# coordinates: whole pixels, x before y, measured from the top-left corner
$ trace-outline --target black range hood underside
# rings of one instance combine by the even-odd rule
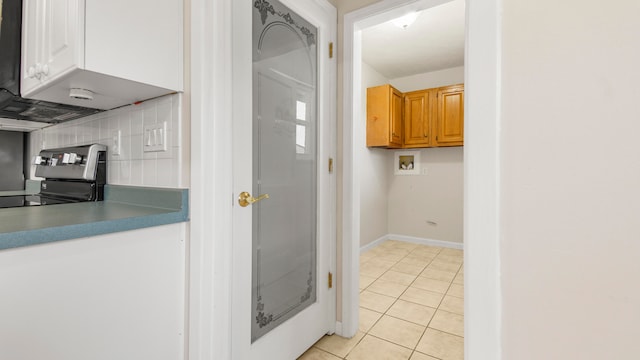
[[[54,124],[80,118],[97,113],[102,111],[102,110],[48,102],[30,99],[26,99],[15,95],[5,89],[0,89],[0,118],[6,118],[20,120],[26,120]]]

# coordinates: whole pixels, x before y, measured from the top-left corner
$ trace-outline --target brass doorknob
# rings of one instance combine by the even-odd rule
[[[245,207],[261,200],[270,198],[268,194],[264,194],[259,196],[255,198],[248,192],[241,192],[238,197],[238,202],[241,207]]]

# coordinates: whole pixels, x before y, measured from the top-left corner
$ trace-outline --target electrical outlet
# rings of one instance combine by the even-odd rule
[[[161,152],[167,150],[167,123],[166,121],[162,123],[144,126],[143,141],[144,146],[143,147],[143,152]]]
[[[112,155],[120,155],[121,151],[121,131],[119,130],[114,130],[112,133],[112,143],[113,143],[111,151]]]

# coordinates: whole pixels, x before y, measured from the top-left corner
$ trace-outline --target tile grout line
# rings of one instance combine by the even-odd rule
[[[429,321],[416,345],[416,348],[414,348],[414,353],[416,350],[418,345],[422,340],[425,334],[426,334],[426,330],[429,329],[429,325],[430,325],[438,310],[443,311],[445,310],[440,310],[440,305],[441,307],[442,302],[447,295],[447,293],[451,287],[455,278],[459,272],[461,267],[462,267],[462,263],[453,278],[449,284],[449,285],[446,292],[445,292],[436,309],[436,311]],[[445,333],[449,334],[450,333],[446,332],[433,328],[432,329]],[[458,336],[459,335],[451,334],[452,335]]]
[[[411,352],[409,359],[413,356],[413,352],[415,351],[415,347],[411,349],[399,344],[393,342],[386,339],[383,339],[374,335],[370,334],[370,332],[381,319],[386,315],[392,317],[391,315],[387,315],[387,312],[397,303],[400,298],[419,276],[419,273],[416,277],[398,297],[395,297],[395,300],[391,304],[382,314],[370,328],[364,334],[363,338],[368,335],[379,339],[402,347],[410,350]],[[406,255],[396,261],[395,264],[388,269],[379,276],[377,277],[375,281],[368,285],[363,291],[376,281],[379,280],[385,274],[389,271],[396,265],[398,264],[410,254],[413,252],[409,251]],[[423,268],[421,272],[424,271],[433,260],[432,258]],[[407,321],[403,319],[399,320]],[[418,341],[419,342],[422,336]],[[425,329],[426,331],[426,326]],[[417,342],[416,345],[417,347]]]
[[[438,256],[440,254],[442,250],[439,250],[431,260],[429,260],[422,270],[407,287],[395,300],[385,311],[380,318],[376,321],[376,325],[385,315],[389,316],[393,317],[394,316],[388,315],[387,314],[387,312],[397,303],[400,298],[411,286],[420,276],[420,275]],[[429,325],[433,319],[433,316],[435,316],[435,312],[434,314],[429,320],[418,340],[415,345],[411,350],[410,358],[416,350],[416,349],[418,345],[422,339],[426,331],[429,327]],[[407,258],[413,251],[410,251],[409,253],[402,258],[395,263],[397,264],[403,259]],[[437,311],[442,301],[442,299],[441,298],[440,302],[435,310]],[[391,341],[385,339],[381,339],[383,340],[395,344],[395,343]],[[380,277],[386,273],[386,271],[377,279],[376,280],[380,279]],[[375,324],[369,329],[369,330],[373,329],[374,326],[375,328]],[[444,295],[443,293],[443,300],[446,293],[446,291]],[[419,304],[417,305],[421,305],[425,306],[427,305]],[[369,332],[368,331],[365,335],[369,334]],[[402,346],[403,345],[397,344],[396,345]],[[407,321],[403,319],[399,319],[405,321]],[[448,286],[447,290],[447,292],[449,288]],[[451,283],[453,280],[452,278]],[[454,277],[455,279],[455,274]],[[407,300],[402,300],[405,301]],[[412,301],[407,301],[410,302]]]
[[[459,273],[461,268],[462,268],[462,264],[460,264],[453,277],[449,282],[449,286],[448,286],[446,291],[442,294],[442,297],[438,305],[435,309],[436,311],[432,317],[430,319],[424,329],[416,344],[413,348],[410,357],[417,351],[416,349],[418,345],[422,339],[433,319],[433,318],[437,312],[438,311],[442,311],[450,313],[450,312],[443,310],[439,309],[443,301],[451,287],[456,277]],[[417,275],[415,279],[410,283],[402,294],[398,296],[394,302],[391,305],[376,322],[375,324],[371,326],[370,331],[381,318],[386,315],[392,317],[394,316],[388,315],[387,314],[387,313],[400,298],[411,286],[420,276],[420,274],[425,271],[424,270],[428,268],[428,266],[432,264],[434,260],[438,258],[438,256],[442,253],[442,249],[435,254],[435,255],[427,264],[423,269],[421,273]],[[414,251],[410,251],[409,253],[402,258],[396,262],[396,264],[411,254]],[[445,333],[456,336],[460,336],[459,335],[450,333],[433,328],[432,329]],[[385,339],[381,339],[383,340],[395,344],[394,342]],[[384,273],[381,275],[375,280],[379,280],[382,275],[384,275]],[[400,319],[408,322],[413,323],[413,322],[402,319]],[[417,305],[421,305],[425,306],[427,305],[419,304]],[[403,346],[399,344],[395,345],[401,346]],[[368,331],[365,335],[369,334]],[[436,279],[431,279],[434,280],[438,280]],[[404,300],[402,301],[406,301],[408,300]],[[387,270],[388,271],[391,269]],[[407,301],[410,302],[412,301]],[[427,355],[430,356],[432,355]]]
[[[392,264],[391,266],[381,265],[386,268],[380,275],[375,276],[360,274],[375,279],[370,283],[358,291],[361,295],[365,290],[374,294],[394,298],[393,302],[381,313],[376,310],[364,307],[359,304],[359,309],[365,309],[381,315],[366,331],[361,331],[359,326],[358,331],[363,333],[362,338],[355,343],[343,358],[332,352],[313,346],[324,353],[328,353],[337,358],[344,360],[358,347],[367,335],[385,342],[410,350],[409,359],[416,353],[424,354],[417,351],[417,347],[420,343],[438,311],[446,312],[451,314],[460,315],[440,308],[446,296],[450,296],[460,299],[460,297],[448,294],[455,280],[463,267],[463,261],[458,267],[451,279],[436,308],[408,300],[400,299],[413,284],[421,277],[431,280],[444,281],[442,280],[420,275],[432,265],[437,259],[447,263],[456,263],[457,255],[441,254],[446,249],[439,247],[430,247],[438,250],[435,252],[430,252],[419,254],[413,252],[421,247],[411,243],[399,241],[394,241],[388,250],[401,250],[406,253],[397,260],[387,260],[384,255],[373,255],[368,259],[361,263],[361,265],[367,264],[376,259]],[[408,347],[372,334],[369,332],[386,316],[425,328],[413,348]],[[424,325],[388,314],[389,311],[400,300],[435,310],[426,325]],[[399,284],[405,286],[399,282],[380,279],[390,271],[393,271],[407,275],[416,276],[398,296],[392,296],[369,290],[370,286],[380,280],[384,282]],[[410,257],[411,254],[417,255],[415,259],[423,259],[425,255],[434,256],[429,259],[424,266],[420,266],[403,263],[408,266],[421,267],[420,271],[417,275],[392,269],[404,260]],[[394,249],[395,242],[415,245],[409,250],[405,247],[401,247]],[[459,335],[432,328],[431,329],[454,336],[460,337]],[[437,294],[440,292],[416,288],[417,289]],[[432,268],[432,270],[449,273],[449,271]],[[435,359],[443,359],[429,354],[425,354]],[[400,255],[399,252],[391,252],[388,254]]]

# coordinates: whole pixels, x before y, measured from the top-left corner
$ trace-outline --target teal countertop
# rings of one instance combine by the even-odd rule
[[[105,187],[105,201],[0,209],[0,250],[64,240],[86,237],[156,226],[188,221],[188,190],[110,185]]]

